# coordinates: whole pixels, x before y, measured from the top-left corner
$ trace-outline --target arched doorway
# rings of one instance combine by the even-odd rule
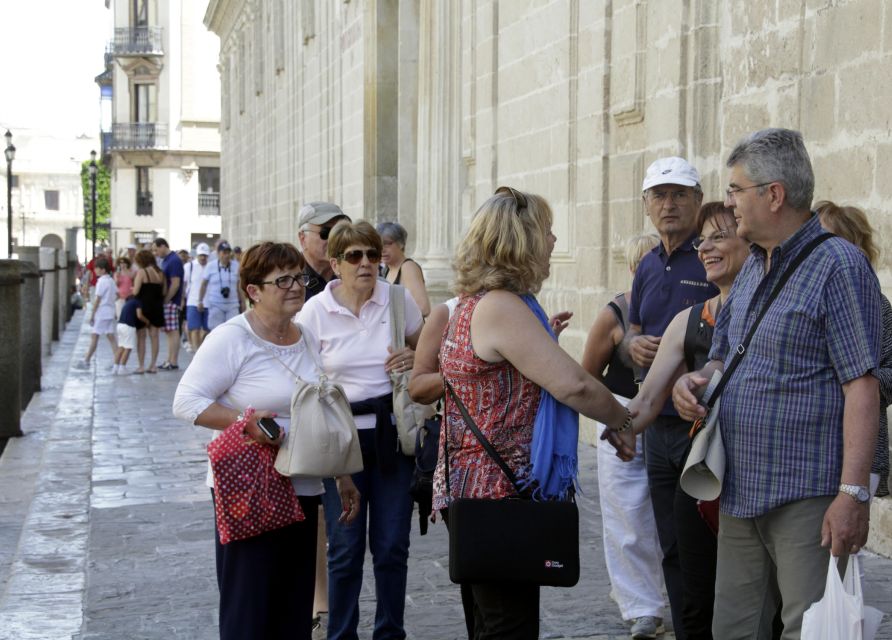
[[[43,247],[47,247],[62,250],[64,250],[64,243],[63,239],[59,236],[51,233],[46,235],[41,239],[40,246]]]

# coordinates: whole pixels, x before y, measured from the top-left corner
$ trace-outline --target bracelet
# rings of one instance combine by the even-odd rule
[[[624,408],[626,412],[626,417],[622,424],[618,429],[611,429],[618,433],[623,433],[627,431],[632,428],[633,419],[629,410],[626,406]]]

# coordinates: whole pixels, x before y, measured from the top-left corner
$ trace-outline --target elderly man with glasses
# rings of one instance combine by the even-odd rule
[[[327,283],[335,277],[327,253],[328,236],[331,230],[337,223],[345,220],[349,222],[350,218],[345,214],[338,205],[326,202],[311,202],[302,206],[299,212],[299,242],[306,264],[305,272],[312,282],[306,289],[306,300],[323,291]]]
[[[763,623],[772,619],[780,596],[784,640],[799,638],[804,611],[822,596],[828,568],[828,553],[844,557],[859,550],[867,540],[870,496],[869,477],[878,427],[880,395],[876,374],[881,348],[881,299],[878,281],[865,255],[853,245],[835,236],[820,242],[823,231],[819,217],[811,209],[814,186],[812,166],[800,133],[785,129],[767,129],[751,134],[736,146],[728,158],[729,179],[725,205],[733,209],[738,222],[737,233],[751,242],[751,252],[716,323],[709,363],[701,371],[681,376],[672,393],[679,413],[692,419],[705,413],[696,397],[712,372],[724,369],[763,309],[768,308],[721,396],[719,419],[726,453],[726,468],[722,487],[713,637],[725,640],[766,637]],[[769,296],[799,254],[806,256],[769,306]]]
[[[629,310],[629,328],[619,353],[630,360],[640,382],[653,362],[661,337],[674,316],[684,309],[717,295],[717,289],[706,280],[705,271],[692,244],[697,232],[696,221],[702,198],[699,172],[681,157],[664,157],[653,162],[647,170],[642,187],[644,209],[660,237],[660,243],[642,259],[635,273]],[[649,427],[644,443],[644,455],[657,532],[663,553],[662,566],[676,637],[680,639],[697,636],[701,628],[708,630],[711,623],[711,593],[713,585],[708,576],[699,581],[683,571],[679,553],[676,525],[676,490],[688,447],[690,423],[679,416],[668,401],[657,420]],[[656,637],[642,628],[640,635],[633,626],[633,638]]]

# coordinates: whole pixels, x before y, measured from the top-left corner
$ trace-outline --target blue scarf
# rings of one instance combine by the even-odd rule
[[[546,389],[542,388],[540,401],[534,425],[531,453],[531,475],[522,482],[527,487],[533,488],[533,498],[538,500],[567,499],[570,488],[577,486],[578,464],[577,447],[578,443],[579,421],[578,413],[568,406],[558,402]],[[530,294],[520,296],[546,329],[553,339],[557,340],[544,311],[534,296]]]

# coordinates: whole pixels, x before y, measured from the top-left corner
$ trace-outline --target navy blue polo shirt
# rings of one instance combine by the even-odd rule
[[[695,233],[671,253],[667,254],[662,241],[642,259],[636,271],[633,283],[629,311],[630,324],[640,325],[642,335],[662,336],[672,319],[682,310],[718,295],[718,289],[706,280],[705,270],[692,243],[696,237]],[[676,415],[670,399],[664,407],[662,414]]]

